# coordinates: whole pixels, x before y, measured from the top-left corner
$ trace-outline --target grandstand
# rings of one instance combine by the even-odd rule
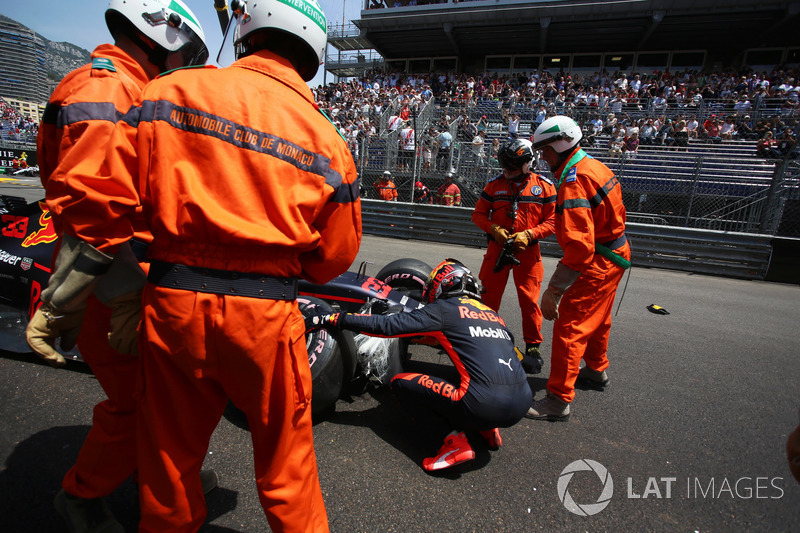
[[[38,124],[29,116],[23,117],[21,113],[2,98],[0,98],[0,174],[14,172],[20,168],[20,159],[24,158],[26,166],[34,166],[38,165],[36,150],[36,137],[38,130]]]
[[[797,150],[787,149],[782,160],[756,156],[756,140],[765,130],[797,132],[800,52],[794,33],[800,10],[793,2],[673,2],[491,1],[391,3],[367,0],[354,29],[336,28],[329,41],[338,50],[373,57],[376,52],[385,60],[348,61],[337,55],[333,70],[352,79],[316,89],[317,100],[348,140],[358,164],[365,198],[374,197],[372,183],[385,170],[393,171],[402,201],[413,201],[413,182],[421,180],[433,191],[442,183],[445,169],[456,170],[464,207],[472,207],[487,180],[498,171],[489,151],[492,140],[508,138],[509,116],[519,115],[519,136],[528,137],[538,122],[539,113],[572,115],[591,135],[591,120],[607,121],[611,111],[625,130],[641,127],[648,118],[658,122],[731,117],[737,130],[729,139],[693,138],[682,146],[670,146],[672,140],[640,145],[637,156],[614,157],[608,154],[609,131],[594,135],[584,148],[616,171],[623,184],[630,220],[649,224],[800,237]],[[417,151],[412,169],[398,168],[398,131],[388,127],[403,115],[415,130]],[[446,162],[437,166],[436,146],[424,135],[432,127],[450,132],[455,142]],[[485,116],[483,152],[472,144],[474,133],[466,123],[475,124]],[[420,147],[433,144],[430,170],[424,164]],[[719,48],[720,36],[734,34],[738,38]]]
[[[506,73],[546,69],[566,72],[633,69],[640,72],[670,69],[699,68],[715,69],[730,65],[772,65],[797,61],[798,49],[796,30],[800,9],[795,1],[741,0],[722,2],[711,0],[611,0],[600,2],[581,0],[492,0],[452,1],[364,0],[360,20],[354,22],[361,30],[360,37],[385,58],[389,68],[413,74],[447,70],[473,73],[487,71]]]

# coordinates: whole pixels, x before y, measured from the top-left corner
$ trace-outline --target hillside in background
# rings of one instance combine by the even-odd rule
[[[45,53],[48,77],[55,80],[59,80],[71,71],[89,62],[90,62],[90,52],[82,48],[67,42],[59,42],[49,41],[45,39],[46,48]]]
[[[59,42],[51,41],[40,34],[36,33],[37,36],[41,38],[45,45],[45,58],[48,77],[54,80],[60,80],[69,72],[80,66],[84,65],[90,61],[90,52],[76,45],[66,42]],[[28,27],[4,15],[0,15],[0,20],[15,22],[26,28]]]

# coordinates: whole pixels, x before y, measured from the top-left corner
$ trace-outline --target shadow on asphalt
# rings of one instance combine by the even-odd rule
[[[61,533],[67,530],[66,525],[53,506],[53,499],[60,489],[62,478],[75,462],[81,447],[89,431],[88,425],[54,427],[40,432],[16,444],[0,472],[0,525],[0,530],[11,532]],[[127,531],[134,531],[138,528],[139,514],[136,485],[129,479],[105,499],[110,509]],[[238,492],[219,487],[207,496],[208,522],[236,509]],[[235,531],[208,524],[201,531],[218,532]],[[88,367],[81,364],[73,363],[78,367]]]
[[[89,430],[89,426],[64,426],[50,429],[40,432],[17,444],[8,458],[0,475],[0,491],[4,496],[0,501],[0,512],[4,531],[32,531],[43,532],[64,531],[63,522],[54,509],[52,503],[55,496],[61,486],[61,479],[76,459],[79,450]]]
[[[48,363],[39,357],[33,352],[15,352],[3,350],[0,350],[0,357],[7,359],[43,366],[49,366]],[[89,366],[80,360],[67,359],[64,369],[65,370],[86,374],[93,374],[93,373]]]

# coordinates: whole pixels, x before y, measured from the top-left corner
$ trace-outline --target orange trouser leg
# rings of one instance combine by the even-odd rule
[[[311,377],[305,348],[304,323],[295,303],[197,293],[158,288],[148,284],[145,290],[142,346],[140,350],[143,361],[143,388],[139,411],[139,472],[142,515],[139,531],[198,531],[207,514],[198,475],[207,451],[209,439],[220,419],[229,397],[247,415],[254,445],[254,460],[259,497],[273,531],[327,531],[327,517],[319,483],[314,452],[310,409]]]
[[[492,241],[488,246],[479,273],[479,278],[484,291],[482,295],[482,301],[497,313],[499,311],[505,289],[507,284],[510,268],[506,268],[496,273],[492,271],[502,248]]]
[[[95,297],[90,297],[77,344],[84,360],[90,367],[108,398],[97,404],[94,409],[92,426],[80,451],[76,463],[67,473],[62,483],[63,488],[70,494],[84,498],[94,498],[106,496],[112,492],[136,471],[136,403],[134,397],[138,376],[138,361],[134,356],[120,354],[108,345],[109,322],[111,310],[103,305]]]
[[[564,295],[559,306],[559,319],[554,322],[551,358],[551,370],[547,385],[549,391],[566,402],[571,402],[575,396],[574,387],[580,367],[580,360],[585,357],[590,367],[596,370],[604,370],[608,367],[607,350],[611,319],[611,312],[616,292],[624,270],[601,258],[603,265],[607,268],[604,272],[595,268],[598,260],[572,285]]]
[[[499,312],[503,294],[506,288],[509,274],[513,269],[514,279],[521,311],[524,343],[537,344],[542,342],[541,330],[542,316],[538,303],[541,283],[543,276],[543,267],[538,249],[532,248],[516,256],[520,261],[520,265],[504,269],[496,274],[493,269],[502,248],[492,241],[488,246],[479,275],[484,291],[482,301],[495,311]]]
[[[541,333],[542,316],[539,304],[540,289],[543,276],[543,266],[538,250],[530,249],[524,253],[518,254],[521,264],[512,268],[522,315],[522,325],[523,337],[526,344],[539,344],[543,341]]]

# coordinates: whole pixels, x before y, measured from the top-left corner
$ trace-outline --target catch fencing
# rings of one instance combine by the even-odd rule
[[[600,135],[583,144],[587,153],[607,164],[619,178],[629,219],[633,222],[663,226],[800,238],[800,164],[794,159],[766,159],[757,155],[755,141],[735,140],[712,143],[693,139],[684,147],[657,145],[640,145],[637,154],[611,154],[608,149],[609,137]],[[458,137],[464,117],[455,118],[447,127],[453,138],[452,148],[444,154],[426,136],[429,127],[443,111],[430,103],[412,115],[410,121],[416,132],[416,151],[405,161],[400,153],[398,129],[361,140],[354,150],[362,186],[362,198],[379,199],[375,185],[386,170],[392,173],[400,201],[416,202],[415,182],[420,181],[429,188],[436,204],[436,192],[444,183],[446,171],[454,171],[461,196],[461,207],[473,208],[486,183],[501,172],[491,148],[493,141],[507,138],[506,126],[498,121],[487,123],[484,145],[479,146]],[[395,110],[390,105],[379,122],[384,123]],[[542,161],[537,172],[553,177]],[[521,127],[521,137],[529,135],[531,124]]]

